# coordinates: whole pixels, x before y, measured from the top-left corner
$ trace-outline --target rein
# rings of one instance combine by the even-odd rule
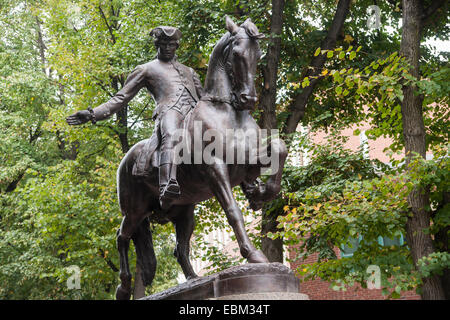
[[[221,103],[228,104],[234,108],[234,109],[238,110],[236,96],[234,92],[233,91],[230,95],[230,97],[226,98],[216,96],[212,96],[208,94],[200,98],[200,101],[208,101],[212,103]]]

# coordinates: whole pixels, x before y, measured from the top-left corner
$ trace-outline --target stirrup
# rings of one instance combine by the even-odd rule
[[[180,193],[180,189],[178,184],[176,180],[171,179],[167,185],[162,185],[160,188],[160,194],[159,201],[161,209],[166,210],[169,208],[174,200],[179,197]]]
[[[168,184],[164,187],[162,194],[162,196],[170,196],[168,197],[174,196],[178,196],[182,193],[180,193],[180,188],[176,179],[170,179]]]

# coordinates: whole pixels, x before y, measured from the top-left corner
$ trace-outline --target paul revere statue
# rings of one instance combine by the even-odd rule
[[[180,188],[176,179],[176,165],[174,161],[175,140],[171,137],[178,129],[182,128],[184,119],[190,110],[195,107],[203,92],[202,86],[198,76],[193,69],[178,62],[175,55],[176,50],[179,46],[179,40],[182,34],[176,27],[160,26],[152,30],[150,34],[155,38],[154,43],[157,49],[157,58],[145,64],[137,66],[128,77],[122,89],[107,102],[93,109],[89,108],[75,113],[67,118],[68,125],[79,125],[90,121],[94,122],[106,119],[127,105],[130,100],[138,93],[141,88],[146,87],[154,99],[157,105],[153,114],[153,118],[156,122],[155,128],[159,128],[161,134],[160,143],[159,175],[160,195],[160,207],[167,207],[173,199],[180,195]],[[147,175],[143,168],[133,174],[140,175]]]

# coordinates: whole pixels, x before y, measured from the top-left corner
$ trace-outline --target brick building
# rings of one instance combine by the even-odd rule
[[[303,281],[300,286],[301,290],[301,293],[307,294],[311,300],[382,300],[387,298],[382,295],[381,289],[364,289],[358,283],[344,291],[339,291],[333,290],[328,282],[320,280]],[[317,254],[309,256],[307,259],[300,261],[295,261],[294,263],[290,263],[290,268],[294,270],[300,265],[311,263],[317,261]],[[400,299],[405,300],[420,300],[420,296],[414,291],[406,291],[408,292],[403,292]],[[335,247],[335,252],[339,260],[342,256],[342,251]],[[294,254],[290,253],[290,259],[294,259]]]

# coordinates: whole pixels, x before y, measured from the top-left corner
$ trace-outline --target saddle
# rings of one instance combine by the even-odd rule
[[[160,143],[159,124],[153,132],[153,133],[149,139],[147,139],[144,145],[136,158],[135,162],[132,169],[132,175],[145,177],[149,175],[153,167],[159,167],[159,156],[155,157],[152,157],[156,150],[158,151]]]

